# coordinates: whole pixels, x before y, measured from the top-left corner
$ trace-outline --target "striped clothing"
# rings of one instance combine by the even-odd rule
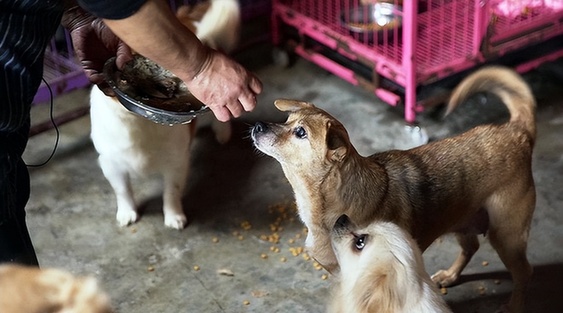
[[[29,124],[30,106],[41,82],[43,70],[43,59],[46,46],[59,25],[63,10],[62,1],[54,0],[0,0],[0,222],[16,211],[23,210],[21,202],[26,202],[29,195],[23,199],[19,199],[22,195],[15,196],[16,191],[21,194],[30,187],[25,185],[28,179],[26,172],[18,168],[26,165],[21,160],[21,156],[26,145],[29,131]]]
[[[0,0],[0,263],[5,261],[32,264],[38,264],[25,221],[25,208],[30,192],[29,172],[21,157],[27,143],[30,125],[30,112],[31,104],[41,82],[45,49],[60,23],[64,7],[64,0]],[[132,15],[146,0],[80,0],[81,5],[100,17],[122,18]]]
[[[44,52],[47,44],[59,25],[63,9],[62,1],[54,0],[0,0],[0,262],[8,261],[34,265],[38,264],[25,221],[25,208],[30,192],[29,174],[26,166],[21,157],[26,145],[29,132],[30,106],[41,82]]]
[[[43,61],[45,48],[59,25],[63,11],[63,0],[0,0],[0,223],[11,210],[13,200],[9,199],[16,186],[6,180],[14,170],[14,161],[20,159],[28,139],[30,106],[40,84],[43,71]],[[139,9],[146,0],[79,0],[80,5],[98,16],[106,18],[121,18],[128,17]]]

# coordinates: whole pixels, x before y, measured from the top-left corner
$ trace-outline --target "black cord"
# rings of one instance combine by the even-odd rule
[[[51,160],[55,153],[58,146],[60,135],[60,133],[58,127],[55,122],[53,114],[54,108],[54,99],[52,90],[50,86],[47,81],[43,78],[42,79],[43,81],[47,87],[49,91],[50,97],[50,119],[54,128],[56,132],[56,138],[54,146],[52,151],[49,157],[43,162],[39,164],[33,164],[31,165],[25,164],[29,167],[39,167],[43,166],[49,162]]]

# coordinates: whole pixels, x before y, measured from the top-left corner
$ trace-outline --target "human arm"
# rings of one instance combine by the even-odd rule
[[[111,87],[106,83],[103,74],[103,66],[108,59],[115,56],[117,66],[120,68],[128,61],[132,59],[132,53],[129,47],[122,41],[103,23],[102,19],[95,17],[78,6],[74,5],[66,9],[62,19],[61,24],[68,30],[72,40],[75,53],[86,75],[90,82],[95,84],[107,95],[114,95]]]
[[[193,95],[208,106],[220,121],[226,121],[232,117],[238,117],[245,111],[252,111],[256,104],[255,96],[261,92],[262,86],[258,78],[248,71],[242,66],[228,57],[203,45],[196,36],[185,28],[174,15],[165,0],[147,0],[138,10],[128,17],[116,19],[105,18],[104,23],[120,38],[135,51],[169,70],[185,82],[188,89]]]

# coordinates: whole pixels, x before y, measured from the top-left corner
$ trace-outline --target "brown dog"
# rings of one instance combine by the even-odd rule
[[[105,313],[114,312],[110,305],[109,297],[101,290],[95,278],[91,277],[77,277],[65,271],[57,269],[44,269],[10,264],[0,265],[0,312],[5,313]]]
[[[293,100],[278,100],[274,103],[279,110],[291,112],[285,124],[257,123],[251,131],[255,146],[261,151],[279,161],[295,193],[299,214],[309,231],[305,244],[312,256],[328,270],[334,273],[338,271],[338,264],[330,244],[330,230],[340,215],[346,214],[361,228],[377,220],[390,221],[409,231],[423,252],[437,237],[448,232],[455,232],[463,251],[448,270],[440,271],[433,276],[434,281],[444,286],[453,284],[479,246],[476,230],[487,231],[491,243],[512,275],[514,289],[507,308],[512,312],[521,312],[524,308],[524,293],[533,272],[526,256],[528,234],[535,205],[535,190],[531,167],[532,152],[535,138],[535,101],[530,89],[517,73],[503,67],[489,67],[478,71],[464,80],[453,93],[448,108],[448,112],[475,92],[490,92],[499,96],[508,108],[511,118],[506,124],[478,126],[460,135],[404,151],[389,151],[365,157],[361,156],[352,145],[346,130],[338,120],[312,104]],[[486,228],[474,224],[478,219],[487,221]]]

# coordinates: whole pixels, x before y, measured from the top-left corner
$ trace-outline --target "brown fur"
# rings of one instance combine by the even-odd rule
[[[492,92],[499,96],[507,106],[511,116],[510,121],[500,125],[484,125],[476,127],[460,135],[404,151],[393,150],[364,157],[360,155],[352,145],[345,128],[338,120],[312,104],[293,100],[278,100],[274,103],[280,110],[291,112],[285,124],[258,123],[253,129],[252,134],[256,148],[278,160],[295,193],[299,212],[309,231],[306,244],[312,256],[328,270],[337,273],[338,265],[330,244],[329,231],[340,214],[346,214],[362,227],[376,220],[391,221],[410,231],[423,252],[438,236],[455,231],[463,250],[450,269],[436,273],[432,280],[444,286],[452,285],[479,246],[476,233],[467,233],[474,218],[488,216],[488,235],[493,246],[512,275],[514,282],[514,290],[508,308],[514,312],[522,312],[524,293],[533,271],[526,258],[526,247],[531,220],[535,205],[535,190],[531,168],[532,153],[535,137],[535,101],[528,86],[517,73],[503,67],[488,67],[480,70],[466,78],[453,93],[449,106],[450,111],[469,96],[477,92]],[[306,134],[305,138],[298,138],[302,129]]]
[[[54,269],[42,269],[11,264],[0,266],[0,312],[5,313],[108,313],[114,312],[110,306],[110,302],[108,296],[100,290],[96,280],[91,277],[76,277],[65,271]]]

